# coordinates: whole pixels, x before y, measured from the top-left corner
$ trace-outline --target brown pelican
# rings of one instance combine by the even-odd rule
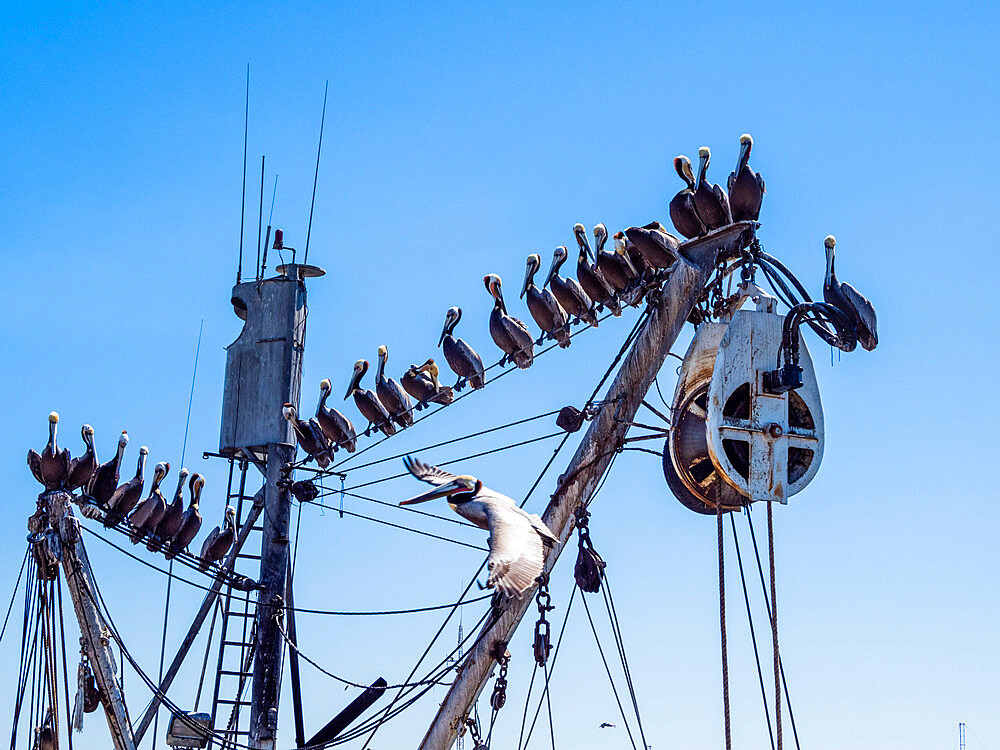
[[[57,425],[59,418],[58,414],[54,411],[48,416],[49,428],[49,441],[41,453],[29,449],[27,456],[28,465],[36,479],[44,486],[46,491],[52,491],[60,489],[67,477],[70,467],[70,455],[68,450],[64,449],[60,451],[57,444]]]
[[[302,420],[297,418],[297,411],[294,405],[287,403],[282,406],[282,415],[291,425],[298,444],[309,456],[315,459],[320,468],[326,468],[329,464],[331,457],[327,443],[321,428],[316,419]]]
[[[88,484],[97,468],[98,463],[94,443],[94,431],[91,426],[84,424],[81,429],[81,434],[87,449],[83,455],[70,461],[69,470],[65,485],[66,491],[72,491]]]
[[[108,502],[108,509],[103,522],[106,528],[113,526],[127,516],[139,501],[142,495],[144,480],[144,468],[149,449],[145,446],[140,446],[136,473],[133,478],[118,487]]]
[[[615,316],[621,316],[621,308],[612,289],[598,268],[594,260],[585,228],[582,224],[576,223],[573,230],[579,247],[577,270],[577,277],[582,288],[589,298],[598,305],[605,306],[612,311]]]
[[[315,419],[319,425],[323,434],[329,442],[334,451],[339,447],[344,447],[350,454],[356,451],[356,434],[355,429],[351,421],[337,409],[326,406],[326,402],[332,391],[332,385],[330,379],[323,379],[320,384],[320,390],[321,396],[317,408]]]
[[[420,366],[412,364],[401,379],[401,384],[411,396],[417,400],[416,409],[426,408],[429,402],[445,405],[450,404],[454,399],[452,388],[442,388],[438,380],[439,370],[432,357]]]
[[[395,380],[385,375],[384,371],[387,360],[387,347],[383,344],[378,350],[379,364],[376,375],[376,392],[379,399],[394,421],[402,428],[413,425],[412,406],[408,395]]]
[[[98,466],[91,480],[88,493],[99,507],[107,508],[110,499],[118,485],[121,460],[129,440],[127,433],[124,429],[119,437],[116,455],[107,462]]]
[[[503,298],[501,278],[496,274],[484,275],[484,284],[495,301],[493,310],[490,317],[489,329],[495,343],[505,354],[500,363],[502,367],[508,360],[513,361],[520,369],[526,369],[532,364],[534,343],[532,335],[524,322],[509,315]]]
[[[707,179],[707,170],[711,157],[710,149],[704,146],[699,149],[700,165],[697,185],[694,195],[694,200],[697,213],[709,230],[725,226],[733,222],[732,216],[727,193],[717,184],[709,183]]]
[[[151,551],[157,551],[162,547],[163,543],[170,540],[178,531],[183,519],[185,508],[183,500],[183,489],[189,474],[189,469],[183,468],[179,471],[178,483],[172,501],[166,508],[164,515],[157,525],[154,531],[147,542],[147,549]]]
[[[620,231],[613,236],[616,253],[621,245],[631,265],[637,273],[640,279],[644,278],[647,274],[655,269],[647,262],[633,242],[628,238],[624,232]]]
[[[469,475],[457,476],[407,456],[404,463],[409,472],[416,478],[434,485],[434,489],[400,503],[406,505],[424,502],[439,497],[447,497],[449,504],[456,513],[478,526],[490,531],[487,587],[495,587],[504,594],[518,598],[535,583],[543,568],[543,544],[550,547],[559,540],[548,528],[538,515],[530,514],[518,507],[512,499],[485,487],[481,481]]]
[[[224,519],[222,527],[217,526],[209,533],[202,546],[198,568],[206,572],[212,563],[221,561],[229,551],[235,539],[236,530],[235,525],[236,511],[231,505],[227,505],[224,512]]]
[[[730,174],[727,185],[732,217],[734,221],[749,220],[757,221],[765,191],[764,181],[761,175],[752,171],[748,163],[753,144],[753,140],[750,134],[743,134],[740,138],[741,148],[736,170]]]
[[[374,427],[387,436],[395,435],[396,430],[392,423],[389,413],[373,391],[361,388],[360,382],[369,368],[368,362],[362,359],[357,361],[354,366],[353,375],[346,395],[345,400],[353,394],[356,405],[364,417],[370,422],[363,434],[369,435]]]
[[[832,235],[825,237],[826,271],[824,283],[824,301],[842,311],[854,325],[859,342],[865,350],[873,350],[878,344],[876,315],[873,305],[850,284],[838,281],[834,268],[836,238]]]
[[[567,315],[552,292],[546,289],[537,287],[534,283],[534,276],[541,266],[540,255],[532,254],[527,257],[525,277],[520,297],[527,297],[526,302],[532,317],[543,333],[535,343],[541,344],[546,333],[557,341],[562,349],[570,346],[569,320]]]
[[[146,533],[153,531],[162,520],[167,509],[166,501],[159,487],[169,471],[169,463],[161,462],[154,467],[154,477],[148,497],[137,505],[129,518],[129,522],[132,527],[131,542],[136,545]]]
[[[173,558],[187,547],[195,537],[200,529],[202,520],[199,510],[200,497],[206,480],[199,474],[195,473],[191,478],[189,485],[191,499],[187,510],[183,513],[178,530],[171,538],[168,550],[165,555],[168,560]]]
[[[684,237],[691,239],[701,236],[707,231],[704,223],[699,216],[695,206],[695,180],[693,175],[691,161],[685,156],[681,155],[674,158],[673,163],[676,172],[686,184],[685,188],[678,192],[670,202],[669,211],[671,219],[675,227]]]
[[[633,279],[638,278],[638,273],[628,258],[623,247],[614,251],[605,250],[608,233],[604,223],[599,223],[594,227],[595,249],[596,263],[602,275],[613,289],[619,294],[627,289]]]
[[[559,271],[568,257],[568,249],[564,246],[558,246],[554,253],[552,263],[545,282],[549,287],[561,306],[570,314],[594,327],[598,327],[598,321],[594,308],[594,304],[577,280],[570,277],[563,277],[559,275]]]
[[[464,381],[467,380],[475,390],[485,387],[484,369],[481,358],[463,339],[454,337],[453,333],[462,315],[461,307],[452,307],[447,310],[445,323],[439,342],[449,366],[460,377],[453,389],[459,392],[464,386]]]
[[[655,221],[642,227],[630,227],[625,230],[625,234],[634,245],[647,263],[655,268],[668,268],[677,260],[677,251],[680,241],[666,230],[660,222]]]

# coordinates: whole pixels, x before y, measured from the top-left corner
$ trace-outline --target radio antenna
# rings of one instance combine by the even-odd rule
[[[261,267],[261,245],[263,225],[262,222],[263,202],[264,198],[265,156],[262,154],[261,173],[260,204],[259,209],[258,232],[258,241],[256,267],[257,281],[262,278],[263,271]]]
[[[272,226],[273,213],[278,176],[276,173],[272,196],[272,200],[264,245],[263,248],[263,260],[261,268],[261,278],[263,278],[266,267],[266,263],[268,246],[270,242],[270,238]]]
[[[327,79],[325,87],[324,98],[321,120],[321,124],[314,177],[314,181],[307,232],[307,236],[303,264],[307,263],[313,216],[317,185],[323,134],[325,122],[325,113],[329,82]]]
[[[246,198],[247,147],[248,137],[249,88],[249,73],[250,65],[248,61],[246,76],[246,92],[245,115],[243,168],[241,206],[241,221],[240,232],[239,255],[237,275],[237,285],[241,280],[243,254],[244,236],[245,202]]]

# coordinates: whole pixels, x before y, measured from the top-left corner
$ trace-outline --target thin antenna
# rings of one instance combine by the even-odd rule
[[[195,383],[200,353],[200,347],[202,338],[204,319],[202,318],[200,323],[188,406],[180,465],[177,470],[183,468],[189,429]],[[166,590],[165,604],[158,674],[158,684],[162,684],[165,652],[165,646],[168,622],[171,593],[172,571],[174,561],[172,558],[169,562]],[[158,731],[158,721],[159,705],[154,715],[154,723],[152,749],[155,750]]]
[[[311,230],[318,178],[318,174],[322,144],[322,140],[325,123],[325,111],[326,107],[329,81],[327,80],[325,85],[324,98],[321,120],[321,124],[314,177],[314,181],[307,232],[307,236],[303,264],[307,263],[309,246],[310,242]]]
[[[270,236],[271,232],[274,206],[276,194],[276,188],[278,179],[278,175],[276,173],[272,196],[272,200],[267,228],[265,240],[263,248],[263,262],[261,268],[261,278],[263,278],[266,267],[267,253],[270,242]]]
[[[264,180],[265,156],[262,155],[261,173],[260,204],[259,211],[258,234],[258,240],[256,265],[257,281],[262,277],[261,258],[262,221],[262,217],[264,193]]]
[[[247,64],[245,118],[243,169],[241,203],[241,221],[240,234],[239,255],[237,275],[237,285],[241,280],[244,238],[244,230],[246,187],[247,157],[248,127],[249,97],[249,61]]]

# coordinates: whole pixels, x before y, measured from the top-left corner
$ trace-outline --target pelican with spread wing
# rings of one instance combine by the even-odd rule
[[[543,568],[543,544],[550,547],[559,540],[547,527],[538,515],[525,512],[510,498],[486,487],[477,478],[466,475],[457,476],[408,456],[404,460],[405,466],[414,477],[433,485],[434,489],[400,503],[405,506],[447,496],[449,504],[455,512],[472,523],[490,532],[487,586],[496,588],[506,595],[518,598],[535,583]]]

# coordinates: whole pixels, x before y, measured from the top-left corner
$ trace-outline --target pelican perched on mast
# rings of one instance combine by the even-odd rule
[[[555,251],[546,282],[561,306],[565,309],[568,314],[586,322],[593,327],[598,327],[598,321],[594,308],[594,303],[586,293],[578,281],[571,277],[562,277],[559,273],[561,267],[568,257],[568,249],[564,246],[558,246]]]
[[[653,268],[668,268],[676,261],[680,242],[678,238],[666,231],[665,227],[659,221],[655,221],[642,227],[630,227],[625,230],[625,234],[634,245],[645,261]]]
[[[454,391],[460,391],[464,385],[463,381],[468,380],[474,389],[480,389],[485,386],[484,367],[480,357],[463,339],[454,337],[453,333],[462,315],[461,307],[452,307],[447,310],[445,323],[439,342],[449,366],[460,377],[454,387]]]
[[[224,513],[224,519],[222,527],[216,526],[205,539],[202,546],[198,568],[206,572],[212,563],[219,562],[227,554],[233,543],[236,532],[236,510],[230,505],[226,505]]]
[[[621,307],[616,298],[614,292],[598,268],[591,249],[585,227],[580,223],[576,223],[573,229],[579,248],[577,267],[577,277],[582,288],[589,298],[598,305],[605,306],[616,316],[621,316]]]
[[[147,541],[147,549],[151,551],[157,551],[162,548],[164,542],[169,541],[178,531],[183,521],[185,509],[183,498],[183,489],[190,472],[187,468],[181,468],[175,493],[171,503],[166,507],[166,511]]]
[[[570,346],[569,322],[565,311],[551,292],[534,284],[534,275],[540,269],[541,263],[539,254],[532,254],[527,257],[525,278],[520,297],[527,297],[526,302],[532,317],[544,334],[535,342],[541,344],[546,333],[556,340],[562,349]]]
[[[757,221],[765,191],[764,181],[761,175],[755,172],[749,167],[748,162],[753,145],[753,140],[750,134],[744,134],[740,136],[741,149],[736,169],[730,174],[727,185],[732,217],[734,221],[749,220]]]
[[[331,459],[331,455],[325,437],[316,419],[302,420],[297,417],[297,410],[293,404],[287,403],[282,406],[282,415],[291,425],[298,444],[309,456],[315,459],[320,468],[327,468]]]
[[[407,506],[445,496],[454,511],[477,526],[490,531],[487,586],[496,588],[506,595],[518,598],[533,585],[544,568],[543,545],[550,547],[559,541],[538,515],[526,513],[509,497],[487,488],[477,478],[466,475],[457,476],[411,457],[405,457],[404,463],[408,471],[416,478],[433,485],[434,489],[400,503]]]
[[[138,544],[145,534],[153,531],[163,518],[167,509],[166,501],[160,489],[160,485],[169,471],[169,462],[159,462],[154,469],[154,476],[148,497],[137,505],[129,518],[129,522],[132,528],[131,538],[132,544]]]
[[[170,540],[170,546],[165,555],[167,559],[172,559],[187,548],[196,536],[202,524],[202,517],[199,510],[200,499],[205,483],[204,479],[200,474],[194,473],[189,483],[191,498],[188,508],[183,514],[179,528],[175,535]]]
[[[140,446],[136,473],[132,479],[118,487],[108,502],[108,511],[103,522],[106,527],[110,528],[127,516],[140,500],[144,483],[144,468],[149,449],[145,446]]]
[[[608,238],[608,232],[606,227],[602,222],[594,226],[595,249],[596,263],[602,275],[617,294],[624,293],[634,279],[638,278],[639,274],[629,259],[624,246],[616,246],[615,250],[606,250],[605,246]]]
[[[345,396],[345,400],[352,395],[359,410],[365,418],[369,421],[369,425],[364,434],[369,435],[374,427],[387,436],[395,435],[396,430],[392,423],[391,416],[374,392],[368,389],[361,388],[360,382],[369,368],[367,360],[361,359],[355,363],[351,382]]]
[[[706,228],[696,209],[694,197],[696,184],[692,169],[691,161],[686,156],[680,155],[674,158],[673,163],[676,172],[685,183],[686,187],[679,191],[670,202],[669,209],[671,220],[678,232],[688,239],[696,238],[706,233]]]
[[[83,455],[70,461],[69,470],[65,485],[66,490],[71,491],[87,485],[90,481],[98,466],[94,443],[94,429],[88,423],[81,427],[81,435],[87,449]]]
[[[719,228],[732,223],[733,219],[727,193],[717,184],[708,183],[707,172],[711,157],[711,151],[706,145],[699,149],[700,166],[697,187],[694,193],[694,204],[699,216],[709,230]]]
[[[70,466],[70,455],[67,449],[59,450],[57,442],[57,424],[59,420],[59,414],[53,410],[48,417],[49,429],[49,440],[41,454],[31,449],[27,455],[27,461],[30,469],[35,478],[44,486],[46,491],[53,491],[61,488],[69,472]]]
[[[412,406],[408,395],[401,387],[397,381],[385,375],[385,367],[388,355],[386,345],[381,345],[378,350],[379,364],[376,375],[376,393],[393,420],[402,428],[412,426],[413,422]]]
[[[330,379],[323,379],[320,384],[320,398],[317,408],[315,419],[319,425],[323,434],[330,443],[332,450],[342,447],[350,453],[356,452],[356,431],[351,421],[337,409],[327,406],[326,402],[332,391],[332,384]]]
[[[127,432],[123,429],[118,441],[116,454],[107,462],[98,466],[89,484],[88,493],[97,505],[103,508],[107,508],[108,504],[118,485],[121,460],[129,440]]]
[[[826,269],[824,284],[824,300],[843,312],[854,326],[858,341],[865,350],[872,351],[878,345],[876,314],[872,303],[849,284],[838,280],[834,268],[836,238],[832,234],[825,237]]]
[[[532,364],[534,343],[532,335],[524,322],[509,315],[505,303],[502,292],[501,279],[498,274],[489,274],[484,277],[484,284],[495,301],[493,310],[490,317],[489,329],[495,343],[505,354],[501,361],[501,367],[508,360],[513,361],[520,369],[526,369]]]

